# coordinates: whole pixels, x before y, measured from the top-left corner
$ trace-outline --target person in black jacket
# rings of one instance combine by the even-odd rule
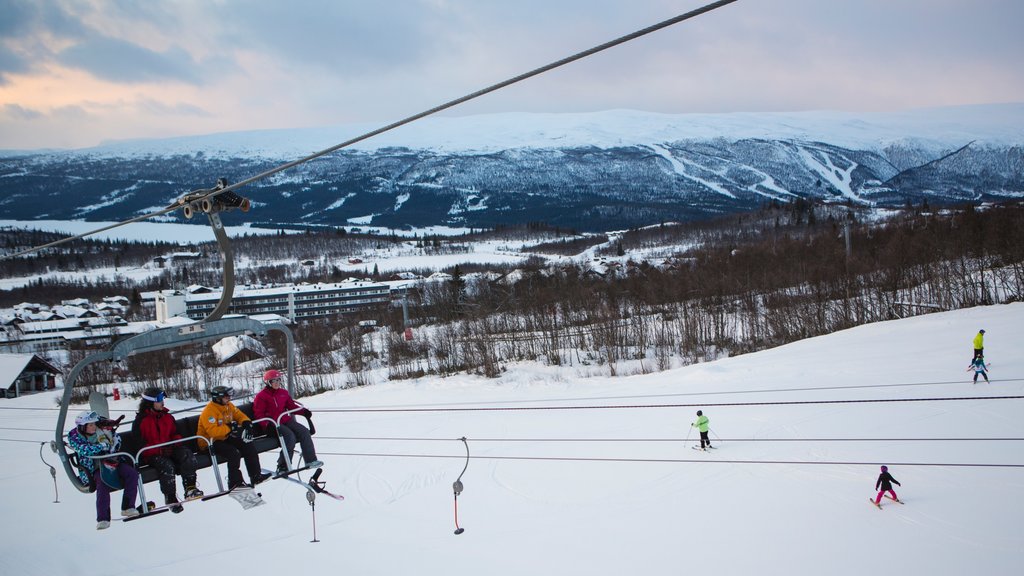
[[[880,502],[885,492],[889,492],[893,501],[900,502],[895,492],[892,487],[892,484],[901,485],[898,481],[889,474],[887,466],[883,465],[881,467],[881,472],[876,482],[876,489],[878,492],[874,502],[876,506],[880,506]]]

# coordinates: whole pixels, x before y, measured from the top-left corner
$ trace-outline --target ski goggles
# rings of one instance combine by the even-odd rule
[[[167,395],[161,390],[160,392],[152,396],[148,396],[144,394],[142,396],[143,399],[156,403],[159,402],[163,402]]]

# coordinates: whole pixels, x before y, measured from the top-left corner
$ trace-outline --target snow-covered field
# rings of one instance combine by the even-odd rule
[[[1024,499],[1024,349],[1021,345],[1024,303],[964,310],[866,326],[757,353],[659,373],[621,378],[580,378],[574,369],[515,364],[497,381],[467,376],[389,383],[328,393],[304,400],[315,412],[318,454],[326,463],[327,487],[347,496],[344,503],[320,497],[315,510],[318,543],[311,543],[313,524],[303,489],[281,480],[259,486],[267,504],[245,512],[229,498],[190,504],[182,515],[166,514],[96,532],[93,496],[76,493],[60,471],[60,504],[53,503],[54,485],[38,456],[40,444],[53,438],[54,394],[0,401],[0,532],[6,545],[0,561],[2,574],[79,575],[232,573],[453,574],[482,575],[567,574],[862,575],[883,572],[937,575],[1018,574],[1024,557]],[[971,338],[984,327],[993,383],[973,385],[965,369],[971,356]],[[879,464],[888,464],[904,506],[885,500],[882,511],[869,504]],[[688,429],[699,407],[710,417],[716,451],[690,451],[695,435]],[[465,534],[454,536],[452,485],[464,466],[463,435],[472,451],[457,512]],[[211,470],[201,472],[201,487],[213,491]],[[122,400],[112,408],[131,411],[134,401]]]

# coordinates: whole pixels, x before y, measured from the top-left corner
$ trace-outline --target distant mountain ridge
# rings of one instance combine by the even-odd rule
[[[479,227],[534,221],[598,231],[744,211],[771,201],[787,202],[797,198],[887,206],[926,201],[934,205],[1024,198],[1024,103],[934,109],[882,114],[823,112],[777,114],[670,115],[621,110],[586,114],[510,114],[426,119],[292,169],[240,190],[255,206],[243,219],[255,225],[326,225],[365,224],[393,227],[441,225]],[[0,219],[120,220],[166,206],[191,189],[208,187],[221,175],[234,182],[366,132],[377,125],[229,133],[195,137],[110,143],[90,149],[0,154]]]

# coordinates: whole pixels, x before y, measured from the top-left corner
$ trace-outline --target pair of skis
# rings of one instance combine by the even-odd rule
[[[879,509],[883,509],[880,502],[876,502],[875,498],[869,497],[869,502],[873,505]],[[883,496],[888,499],[900,504],[905,504],[904,500],[895,499],[888,495]]]
[[[307,466],[295,470],[273,475],[272,479],[283,479],[294,483],[304,488],[312,494],[321,494],[339,501],[344,501],[344,496],[326,490],[326,481],[320,481],[319,479],[324,470],[318,467],[311,478],[306,482],[292,476],[295,474],[312,468]],[[269,472],[267,469],[263,472]]]

